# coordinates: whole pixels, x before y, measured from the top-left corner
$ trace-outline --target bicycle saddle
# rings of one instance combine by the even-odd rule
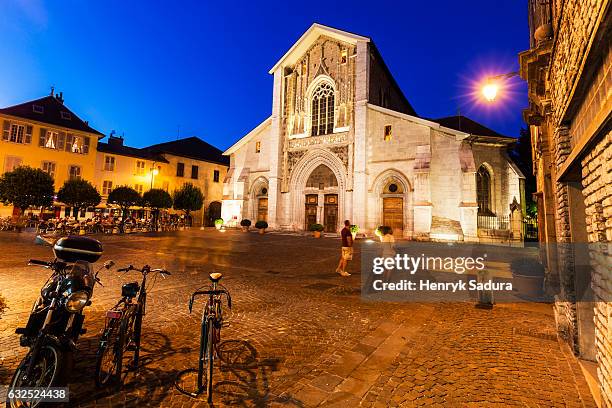
[[[222,273],[211,273],[209,276],[212,282],[218,282],[222,277]]]

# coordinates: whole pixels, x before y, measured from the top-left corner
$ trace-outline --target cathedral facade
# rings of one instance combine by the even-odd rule
[[[463,116],[431,120],[419,117],[396,83],[374,44],[369,38],[314,23],[270,71],[274,78],[272,115],[224,152],[230,157],[230,168],[224,181],[222,217],[230,226],[243,219],[266,220],[272,229],[307,230],[312,223],[321,223],[327,232],[337,232],[346,218],[366,233],[372,233],[380,224],[392,227],[395,235],[407,238],[478,241],[480,220],[485,220],[489,229],[510,229],[509,218],[517,219],[521,214],[523,176],[505,152],[515,139],[503,136]]]

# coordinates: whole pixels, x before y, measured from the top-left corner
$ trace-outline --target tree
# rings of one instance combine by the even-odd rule
[[[204,196],[199,188],[190,183],[185,183],[179,190],[175,190],[173,201],[173,208],[177,210],[181,210],[185,212],[186,217],[189,221],[189,225],[191,225],[190,212],[199,210],[203,207]]]
[[[535,217],[537,211],[537,207],[532,196],[536,189],[536,179],[533,173],[533,163],[531,143],[531,134],[527,128],[521,128],[518,140],[510,152],[510,154],[525,176],[525,191],[526,211],[529,216]]]
[[[42,170],[33,168],[28,166],[19,166],[12,171],[4,173],[0,178],[0,201],[5,204],[14,206],[20,209],[22,213],[31,207],[48,207],[52,205],[54,194],[54,182],[52,177],[47,173]]]
[[[132,188],[128,186],[119,186],[112,190],[109,194],[107,200],[108,203],[116,204],[120,207],[122,214],[122,218],[120,228],[123,232],[123,227],[129,208],[135,206],[141,202],[142,198],[138,192]]]
[[[159,218],[159,213],[161,209],[166,209],[172,207],[173,203],[172,198],[169,193],[162,189],[151,189],[143,194],[142,200],[142,204],[144,207],[148,207],[152,210],[153,218],[153,225],[155,226],[155,230],[157,230]]]
[[[58,192],[57,199],[68,206],[76,209],[77,213],[81,210],[84,209],[97,206],[101,200],[101,196],[93,185],[88,181],[81,179],[70,179],[65,182]]]

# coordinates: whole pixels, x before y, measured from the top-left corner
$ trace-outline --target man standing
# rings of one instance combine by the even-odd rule
[[[353,242],[352,235],[350,229],[350,221],[345,219],[344,223],[344,227],[341,232],[342,245],[341,252],[341,256],[336,272],[342,276],[347,277],[352,275],[346,271],[347,264],[349,260],[352,260],[353,252]]]

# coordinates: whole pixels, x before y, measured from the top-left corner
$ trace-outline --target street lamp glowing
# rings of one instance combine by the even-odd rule
[[[155,169],[152,169],[152,175],[155,176],[159,174],[159,170],[157,168],[153,168]]]
[[[484,97],[488,102],[492,102],[496,99],[498,91],[499,91],[499,87],[496,83],[487,82],[483,88],[482,87],[482,92]]]

